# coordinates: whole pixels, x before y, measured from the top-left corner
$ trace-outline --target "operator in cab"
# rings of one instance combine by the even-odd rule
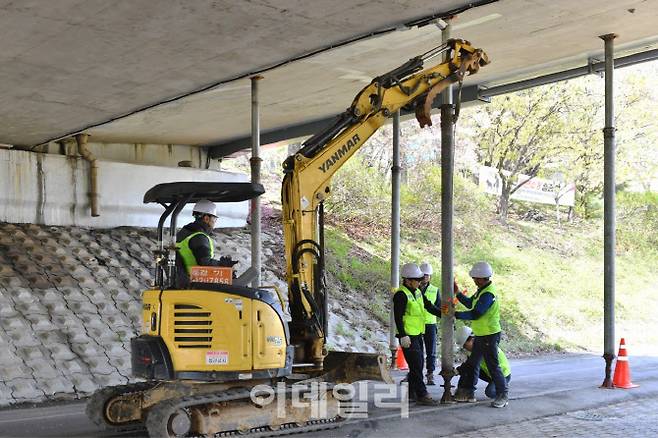
[[[194,205],[193,212],[194,221],[184,226],[177,234],[177,255],[176,259],[177,273],[177,288],[188,288],[190,271],[193,266],[216,266],[231,267],[237,263],[227,256],[223,256],[218,260],[214,258],[214,244],[212,236],[217,219],[217,209],[216,204],[208,200],[200,200]]]
[[[422,293],[419,287],[424,275],[416,263],[406,263],[401,270],[402,284],[393,296],[393,309],[398,338],[406,361],[409,367],[408,381],[409,385],[409,397],[421,405],[433,406],[438,404],[436,400],[430,397],[423,379],[424,358],[423,345],[423,335],[425,331],[425,310],[437,316],[441,316],[441,308],[432,305]]]

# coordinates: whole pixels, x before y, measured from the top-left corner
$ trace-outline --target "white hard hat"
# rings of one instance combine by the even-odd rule
[[[423,274],[418,266],[414,263],[407,263],[402,266],[401,271],[401,275],[403,278],[414,279],[418,279],[423,277]]]
[[[463,347],[463,346],[468,339],[472,336],[472,329],[468,326],[461,326],[456,332],[455,337],[455,341],[459,347]]]
[[[490,264],[486,262],[482,261],[474,264],[469,272],[469,276],[473,278],[489,278],[493,276],[493,270]]]
[[[212,216],[217,217],[216,210],[216,204],[208,200],[199,200],[194,206],[193,213],[200,213],[207,214]]]
[[[433,269],[431,264],[427,262],[422,262],[419,267],[423,274],[426,275],[432,275],[433,273]]]

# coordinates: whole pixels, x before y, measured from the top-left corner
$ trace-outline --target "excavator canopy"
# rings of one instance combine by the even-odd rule
[[[187,203],[191,203],[206,199],[216,203],[231,202],[239,202],[255,198],[265,193],[265,189],[261,184],[242,182],[175,182],[159,184],[153,187],[145,193],[143,203],[156,203],[163,204],[176,203],[184,199]]]

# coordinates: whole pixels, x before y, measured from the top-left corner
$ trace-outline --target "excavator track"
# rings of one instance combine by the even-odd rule
[[[343,420],[339,417],[335,417],[331,419],[315,420],[306,422],[302,425],[295,423],[284,424],[277,429],[273,429],[268,426],[252,429],[245,433],[236,431],[228,432],[221,432],[214,435],[215,438],[223,437],[242,436],[247,436],[251,438],[268,437],[281,436],[325,430],[335,429],[341,426]]]
[[[160,403],[149,410],[145,424],[150,437],[215,438],[237,436],[261,437],[272,436],[278,436],[332,429],[339,427],[342,421],[340,417],[312,420],[301,423],[292,422],[279,425],[275,427],[267,426],[256,427],[244,430],[232,430],[222,431],[212,434],[182,433],[176,433],[176,414],[190,408],[205,405],[250,399],[250,389],[242,388],[234,388],[214,394],[194,395],[168,400]]]
[[[104,430],[119,433],[124,433],[136,431],[143,431],[145,428],[144,423],[137,421],[128,423],[114,424],[108,421],[105,414],[107,403],[115,397],[135,393],[146,391],[156,386],[158,382],[140,382],[131,384],[115,386],[104,388],[94,393],[87,402],[85,411],[88,418],[96,425]]]

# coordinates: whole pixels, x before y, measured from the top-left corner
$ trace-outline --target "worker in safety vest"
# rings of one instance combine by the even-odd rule
[[[465,349],[468,356],[473,349],[474,339],[471,328],[467,326],[462,326],[457,331],[455,336],[457,345]],[[484,393],[488,398],[495,399],[497,395],[494,383],[485,361],[483,359],[480,363],[480,371],[479,378],[488,383]],[[507,358],[502,350],[498,347],[498,362],[508,387],[511,379],[511,368]],[[460,376],[458,388],[468,388],[472,381],[471,368],[461,365],[457,368]],[[467,402],[476,402],[475,396],[467,400]]]
[[[177,241],[176,246],[178,250],[176,259],[177,271],[177,283],[179,287],[185,287],[189,282],[189,275],[192,266],[220,266],[231,267],[238,262],[226,256],[222,257],[218,260],[213,258],[215,253],[212,235],[217,219],[217,209],[216,204],[208,200],[200,200],[193,206],[193,213],[194,221],[184,226],[177,234]]]
[[[425,354],[426,375],[427,385],[435,385],[434,378],[434,374],[436,363],[437,327],[437,316],[425,309],[425,331],[423,335]],[[438,288],[430,283],[431,277],[433,273],[433,269],[431,263],[422,262],[419,267],[423,275],[423,279],[420,285],[421,292],[428,301],[436,307],[440,307],[440,302]]]
[[[415,399],[418,404],[434,406],[438,403],[433,399],[429,395],[423,379],[423,335],[425,328],[425,308],[440,316],[442,310],[433,306],[421,293],[419,287],[424,275],[415,263],[406,263],[401,270],[402,284],[393,296],[393,304],[394,318],[397,330],[397,334],[404,356],[409,367],[408,381],[410,398]]]
[[[464,382],[463,387],[456,389],[455,400],[459,402],[465,402],[472,401],[480,373],[480,363],[484,360],[494,384],[497,396],[490,406],[497,408],[505,407],[508,403],[508,392],[507,383],[500,367],[498,356],[498,346],[501,335],[499,304],[496,291],[492,282],[493,270],[489,263],[483,261],[475,263],[469,272],[469,274],[478,288],[473,296],[469,297],[460,292],[456,282],[455,287],[456,298],[469,310],[455,313],[455,318],[462,320],[470,320],[474,338],[473,349],[467,361],[462,365],[471,378],[471,382]],[[449,304],[442,304],[442,311],[447,314],[450,310]]]

